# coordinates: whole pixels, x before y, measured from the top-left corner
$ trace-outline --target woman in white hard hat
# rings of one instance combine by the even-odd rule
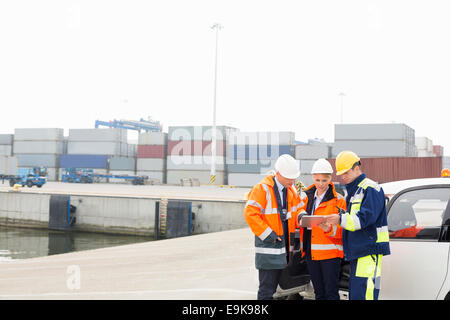
[[[303,251],[302,255],[306,257],[307,264],[313,285],[315,293],[316,300],[339,300],[339,279],[341,260],[343,257],[342,234],[342,228],[337,225],[331,225],[325,222],[316,227],[309,228],[303,227],[301,230],[301,238]],[[346,202],[343,196],[336,192],[334,184],[330,181],[333,171],[331,164],[326,159],[319,159],[314,164],[311,172],[313,176],[314,184],[305,190],[307,197],[301,211],[304,210],[306,215],[328,215],[338,213],[339,211],[338,207],[346,211]]]

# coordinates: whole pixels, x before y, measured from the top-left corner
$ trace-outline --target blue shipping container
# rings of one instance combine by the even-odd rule
[[[110,156],[104,155],[87,155],[69,154],[61,155],[60,160],[60,168],[85,168],[100,169],[104,169],[108,167],[108,160]]]

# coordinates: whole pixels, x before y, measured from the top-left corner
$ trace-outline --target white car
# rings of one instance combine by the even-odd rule
[[[438,300],[450,300],[450,178],[420,179],[406,180],[381,184],[386,195],[391,254],[382,258],[381,289],[379,299],[411,300],[415,299]],[[294,297],[299,298],[306,297],[313,298],[313,292],[304,262],[300,264],[292,265],[284,271],[275,298]],[[348,293],[349,263],[344,261],[341,269],[340,294],[342,299],[347,299]],[[298,255],[292,260],[300,261]]]

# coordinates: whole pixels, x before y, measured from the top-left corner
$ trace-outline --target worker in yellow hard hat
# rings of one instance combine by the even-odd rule
[[[441,177],[450,177],[450,169],[446,168],[445,168],[443,169],[442,169],[441,173]]]
[[[384,191],[377,183],[368,178],[362,171],[360,158],[353,151],[343,151],[336,158],[336,167],[337,175],[341,177],[346,186],[347,194],[346,202],[348,212],[341,210],[340,213],[327,216],[327,222],[335,225],[339,224],[343,229],[343,239],[344,259],[350,262],[349,299],[354,300],[361,300],[378,299],[381,277],[381,262],[383,255],[390,255],[389,239]]]

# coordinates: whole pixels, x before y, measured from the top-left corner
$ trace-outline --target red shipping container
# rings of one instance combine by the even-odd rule
[[[168,141],[168,156],[175,156],[192,155],[198,156],[207,155],[205,156],[211,155],[211,147],[212,141],[190,140],[185,140],[183,141]],[[225,152],[225,141],[221,140],[216,140],[216,156],[223,156]]]
[[[139,158],[152,158],[165,159],[166,157],[166,146],[162,145],[138,145],[137,156]]]
[[[437,145],[433,145],[433,153],[438,157],[442,157],[443,155],[443,146]]]
[[[369,178],[379,183],[383,183],[401,180],[424,178],[429,178],[440,177],[442,166],[442,157],[394,157],[390,158],[361,158],[361,166],[362,170],[367,176]],[[337,182],[342,183],[341,179],[333,173],[332,180]],[[328,159],[335,172],[335,159]]]

